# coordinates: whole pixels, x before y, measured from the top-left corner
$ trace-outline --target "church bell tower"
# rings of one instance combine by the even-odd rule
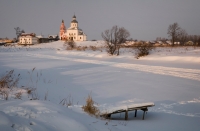
[[[64,24],[64,20],[63,19],[60,27],[60,33],[59,34],[60,40],[62,40],[66,39],[64,35],[66,31],[66,28]]]

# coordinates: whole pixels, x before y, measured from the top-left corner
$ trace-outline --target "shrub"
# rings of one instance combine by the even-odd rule
[[[89,94],[86,100],[86,105],[85,105],[81,108],[87,113],[91,115],[98,116],[100,113],[99,109],[95,106],[95,103],[92,98],[90,94]]]
[[[97,49],[97,47],[95,46],[90,46],[89,48],[94,51],[98,50]]]
[[[85,51],[87,47],[84,46],[82,47],[83,46],[79,46],[75,48],[77,51]]]
[[[4,76],[0,78],[0,88],[9,88],[12,89],[15,85],[16,87],[18,83],[20,78],[20,74],[15,78],[14,70],[9,71],[5,76]]]
[[[66,106],[68,107],[73,105],[73,99],[70,94],[68,97],[61,100],[59,104],[63,104],[61,105]]]
[[[33,89],[27,89],[27,93],[30,94],[31,94],[32,90]]]
[[[137,59],[140,57],[149,55],[149,53],[153,48],[154,47],[150,44],[145,43],[141,42],[137,43],[133,48],[135,51],[136,49],[136,54],[135,54]]]
[[[76,48],[76,43],[72,40],[66,40],[64,44],[64,46],[68,47],[65,49],[70,50],[71,50],[75,48]]]
[[[39,97],[36,90],[37,90],[37,88],[29,87],[25,88],[22,89],[25,89],[28,95],[28,99],[30,95],[31,99],[31,100],[35,100],[39,99]]]
[[[9,94],[10,94],[10,90],[7,88],[0,88],[0,94],[4,100],[8,100]]]
[[[0,80],[0,95],[1,95],[3,99],[8,100],[10,92],[12,91],[15,86],[16,88],[20,78],[20,74],[19,73],[17,77],[16,75],[15,77],[14,70],[10,70],[12,71],[7,72],[7,74],[1,77]]]
[[[17,93],[15,93],[15,99],[21,99],[22,95],[22,92],[21,91]]]

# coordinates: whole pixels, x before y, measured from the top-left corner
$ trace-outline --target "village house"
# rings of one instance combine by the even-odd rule
[[[36,33],[22,33],[20,37],[19,38],[19,44],[29,45],[36,44],[38,43],[38,39],[35,34]]]
[[[42,35],[36,36],[38,39],[38,43],[49,43],[49,38],[46,38]]]
[[[5,43],[3,44],[8,43],[14,43],[15,42],[13,38],[13,41],[12,39],[4,38],[0,38],[0,43]]]
[[[59,36],[60,40],[64,40],[68,39],[76,41],[85,41],[87,40],[87,36],[86,35],[78,26],[78,21],[76,20],[76,16],[74,15],[71,22],[70,26],[66,31],[66,28],[64,24],[64,20],[62,20],[62,23],[61,23]]]
[[[52,41],[50,42],[55,41],[59,40],[59,36],[57,35],[49,35],[48,37],[49,41]]]

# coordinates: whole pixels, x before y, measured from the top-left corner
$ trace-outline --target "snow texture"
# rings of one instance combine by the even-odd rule
[[[22,88],[17,89],[10,94],[9,100],[3,100],[0,95],[0,131],[36,131],[40,130],[45,131],[67,131],[117,131],[144,130],[153,131],[157,130],[168,131],[178,131],[176,130],[186,131],[190,130],[195,131],[199,131],[200,127],[199,123],[200,119],[200,49],[199,47],[159,47],[151,51],[150,55],[137,59],[134,57],[135,51],[130,48],[120,49],[120,56],[110,56],[105,52],[103,41],[92,41],[78,42],[76,46],[96,46],[100,49],[95,51],[88,49],[84,51],[70,50],[66,50],[61,40],[56,42],[46,43],[30,46],[20,46],[16,45],[11,47],[0,46],[0,75],[3,76],[8,71],[14,69],[16,74],[20,73],[21,78],[18,86]],[[98,108],[102,111],[111,111],[122,108],[127,109],[128,107],[137,106],[142,103],[152,102],[156,105],[148,108],[148,112],[145,116],[145,120],[142,120],[143,111],[138,111],[137,117],[134,117],[134,111],[129,111],[129,115],[128,122],[124,120],[125,113],[115,114],[111,116],[112,120],[107,120],[88,115],[81,108],[85,103],[88,94],[91,94]],[[35,89],[39,100],[29,100],[33,97],[25,92],[27,87]],[[21,99],[14,99],[14,94],[20,90],[23,94]],[[59,103],[63,100],[70,101],[72,105],[63,105]],[[35,67],[33,73],[31,70]]]

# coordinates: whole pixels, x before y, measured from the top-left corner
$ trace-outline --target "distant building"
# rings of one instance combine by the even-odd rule
[[[6,44],[2,38],[0,38],[0,46],[3,45],[5,45]]]
[[[170,41],[166,41],[167,44],[172,45],[172,42]]]
[[[38,35],[40,36],[35,36],[39,39],[40,38],[44,38],[44,36],[42,35]]]
[[[6,43],[14,43],[14,41],[9,39],[3,41]]]
[[[78,26],[78,21],[76,20],[76,16],[74,15],[72,19],[70,27],[66,30],[66,28],[64,24],[64,20],[63,19],[60,27],[59,39],[60,38],[62,40],[71,39],[69,40],[80,41],[85,41],[87,40],[87,36],[86,35]]]
[[[157,43],[162,44],[164,43],[161,41],[157,41]]]
[[[9,40],[6,36],[6,38],[0,38],[0,43],[14,43],[14,40],[10,39]]]
[[[59,40],[59,36],[57,35],[49,35],[48,37],[49,41],[55,41]]]
[[[189,41],[184,44],[186,45],[195,45],[193,41]]]
[[[180,45],[180,42],[174,42],[175,45]]]
[[[130,46],[135,44],[137,42],[133,40],[128,40],[126,41],[125,41],[124,45],[126,46]]]
[[[35,34],[36,33],[22,33],[20,37],[19,38],[19,44],[29,45],[36,44],[38,43],[38,39]]]
[[[153,41],[148,42],[153,45],[156,44],[156,41],[152,40]]]
[[[38,39],[38,43],[49,43],[49,39],[48,38],[44,38],[44,36],[42,35],[36,36]]]

